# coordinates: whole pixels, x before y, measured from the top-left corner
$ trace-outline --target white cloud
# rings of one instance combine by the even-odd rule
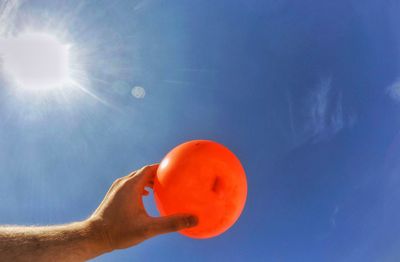
[[[313,140],[315,142],[330,138],[346,127],[351,127],[355,122],[355,118],[354,114],[345,114],[343,107],[343,93],[335,90],[332,86],[332,78],[325,78],[320,80],[316,88],[311,94],[309,98],[309,115],[308,120],[306,123],[306,132],[310,133]]]
[[[339,210],[339,206],[335,206],[335,208],[330,218],[330,222],[333,228],[334,227],[336,226],[336,221],[337,213],[338,215],[340,208]]]
[[[342,99],[342,94],[340,93],[336,102],[336,107],[334,113],[331,118],[332,128],[334,133],[336,133],[345,127],[345,122],[343,114]]]
[[[7,34],[12,28],[13,21],[17,11],[20,5],[20,1],[18,0],[3,0],[5,1],[0,1],[0,36],[3,36]]]
[[[356,120],[355,114],[346,111],[343,105],[343,96],[342,92],[334,88],[332,78],[330,77],[321,79],[311,93],[308,94],[305,100],[301,100],[299,104],[300,110],[294,110],[295,106],[289,93],[288,98],[290,119],[290,126],[295,145],[301,144],[307,141],[317,142],[324,140],[329,139],[345,128],[352,127]]]
[[[387,91],[388,95],[393,99],[397,101],[400,101],[400,79],[398,79],[388,87],[386,91]]]
[[[316,136],[325,130],[327,125],[326,113],[328,108],[328,102],[329,96],[331,89],[331,78],[327,78],[329,79],[324,79],[320,81],[318,88],[311,94],[310,99],[311,100],[309,114],[310,119],[309,123],[311,130]]]

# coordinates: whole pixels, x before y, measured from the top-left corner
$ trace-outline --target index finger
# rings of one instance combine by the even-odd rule
[[[143,188],[151,182],[153,181],[157,173],[157,171],[159,164],[157,163],[154,164],[145,166],[136,172],[129,180],[135,180],[138,186]]]

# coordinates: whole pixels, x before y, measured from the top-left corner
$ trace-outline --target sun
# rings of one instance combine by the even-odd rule
[[[70,58],[70,45],[63,43],[55,36],[47,33],[39,32],[26,32],[17,36],[0,40],[0,58],[2,69],[6,74],[19,88],[23,88],[35,90],[44,90],[60,88],[65,86],[71,81]]]

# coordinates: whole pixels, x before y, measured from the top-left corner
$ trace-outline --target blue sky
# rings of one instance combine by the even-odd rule
[[[368,0],[310,1],[168,1],[154,0],[132,1],[3,1],[0,5],[0,37],[6,38],[27,28],[54,33],[70,44],[76,58],[76,74],[85,90],[57,90],[44,93],[26,92],[10,85],[6,75],[0,74],[0,224],[58,224],[84,219],[97,207],[112,181],[145,164],[157,162],[175,145],[190,139],[209,139],[219,141],[233,150],[241,160],[247,172],[249,190],[247,204],[239,221],[225,234],[209,240],[193,240],[177,234],[160,236],[135,247],[99,257],[96,261],[277,261],[400,261],[400,190],[400,156],[400,33],[398,28],[400,5],[397,1]],[[135,86],[143,87],[146,93],[142,99],[132,98],[131,89]],[[156,214],[152,199],[147,199],[146,204],[152,214]]]

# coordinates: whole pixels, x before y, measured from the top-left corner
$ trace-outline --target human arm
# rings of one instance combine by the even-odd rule
[[[157,235],[176,231],[196,225],[197,220],[194,216],[184,214],[165,217],[150,217],[146,212],[142,200],[142,196],[148,194],[144,187],[152,187],[158,164],[147,166],[124,177],[117,179],[112,185],[101,203],[94,213],[87,220],[66,225],[43,227],[0,227],[0,261],[84,261],[114,250],[130,247]]]
[[[36,226],[4,226],[0,227],[0,261],[83,261],[104,253],[104,248],[98,244],[102,241],[100,233],[96,237],[96,233],[89,221],[84,221],[63,225],[38,227]]]

